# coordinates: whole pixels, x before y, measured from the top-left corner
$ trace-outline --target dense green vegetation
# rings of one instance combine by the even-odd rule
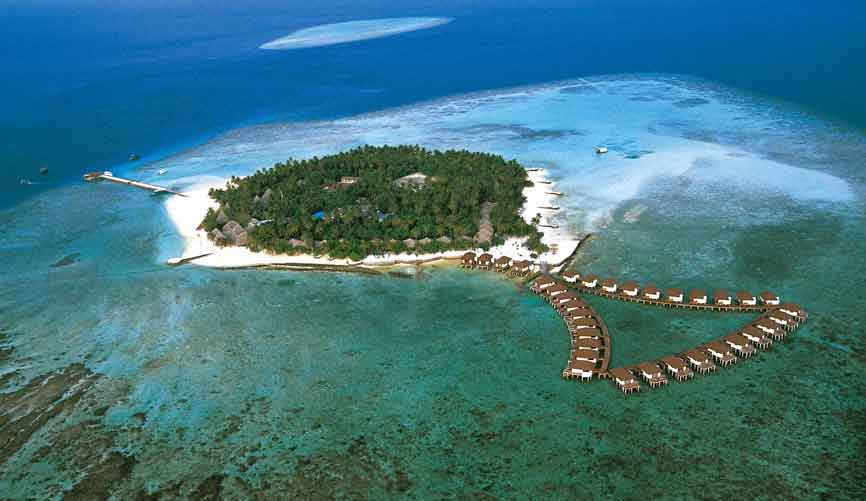
[[[418,146],[364,146],[340,154],[300,161],[289,160],[244,178],[233,178],[227,189],[210,191],[210,195],[220,204],[219,210],[210,210],[202,224],[216,242],[226,245],[247,245],[253,250],[265,249],[281,253],[314,253],[356,259],[372,254],[408,251],[427,252],[495,245],[510,236],[528,236],[534,251],[545,251],[536,228],[522,220],[518,212],[524,201],[522,189],[529,184],[525,169],[515,161],[505,161],[501,156],[467,151],[429,151]],[[489,218],[494,231],[491,241],[474,243],[483,203],[493,203]],[[402,177],[417,173],[427,175],[426,179],[398,181]],[[340,183],[347,176],[356,178]]]

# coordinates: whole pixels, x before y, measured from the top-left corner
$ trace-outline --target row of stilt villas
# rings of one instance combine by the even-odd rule
[[[664,300],[662,292],[654,283],[640,288],[634,281],[627,281],[621,284],[610,278],[601,280],[598,276],[591,274],[584,275],[574,270],[566,270],[559,275],[567,282],[575,284],[587,289],[595,289],[611,294],[619,294],[627,298],[633,298],[651,301],[665,301],[669,303],[702,305],[713,304],[720,306],[756,306],[760,303],[766,306],[779,306],[780,298],[769,291],[765,291],[756,296],[746,291],[740,290],[733,296],[727,291],[723,289],[717,290],[712,294],[712,304],[707,294],[703,289],[696,289],[689,291],[687,295],[684,290],[679,288],[669,288],[664,291]]]
[[[535,269],[534,263],[527,260],[514,260],[507,256],[500,256],[496,258],[490,253],[484,253],[477,255],[473,252],[466,252],[461,258],[461,267],[468,268],[500,272],[508,272],[513,276],[525,276]]]

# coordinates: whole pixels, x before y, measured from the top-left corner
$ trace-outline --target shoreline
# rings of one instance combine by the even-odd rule
[[[308,254],[274,254],[266,251],[254,252],[244,247],[219,247],[209,240],[205,231],[197,229],[209,209],[219,205],[207,195],[210,188],[223,188],[228,180],[209,178],[182,192],[187,197],[170,197],[164,204],[164,208],[180,237],[184,239],[184,248],[181,255],[174,259],[186,260],[187,264],[224,269],[257,268],[272,266],[301,268],[305,267],[324,266],[337,271],[352,269],[385,270],[395,267],[424,265],[440,261],[458,261],[466,251],[481,253],[486,251],[479,248],[448,251],[424,254],[388,254],[367,256],[361,261]],[[541,219],[537,229],[543,234],[542,242],[549,246],[549,250],[535,258],[531,257],[532,251],[523,246],[524,238],[508,238],[502,245],[491,247],[488,252],[496,257],[507,256],[515,260],[530,260],[537,263],[546,263],[553,268],[560,267],[574,252],[582,239],[560,230],[560,225],[553,223],[558,211],[550,209],[559,195],[549,193],[554,183],[545,177],[546,170],[538,168],[527,169],[527,177],[534,185],[523,189],[526,200],[520,212],[525,221],[529,222],[538,214]]]

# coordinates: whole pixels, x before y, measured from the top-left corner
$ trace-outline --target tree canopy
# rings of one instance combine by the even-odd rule
[[[461,150],[431,151],[416,145],[364,146],[338,154],[304,160],[288,160],[243,178],[232,178],[226,189],[212,189],[209,195],[219,203],[219,209],[209,211],[202,224],[212,239],[223,245],[247,245],[253,250],[268,250],[281,253],[311,253],[360,259],[367,255],[410,250],[425,252],[471,248],[499,243],[509,236],[527,236],[537,252],[545,250],[536,228],[522,219],[519,212],[525,200],[521,190],[531,184],[523,167],[514,160],[508,161],[497,155]],[[489,219],[495,232],[491,242],[475,242],[482,205],[486,203],[492,204]]]

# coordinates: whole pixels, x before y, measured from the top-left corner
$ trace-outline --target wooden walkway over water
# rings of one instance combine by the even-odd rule
[[[115,176],[110,172],[106,171],[107,172],[91,172],[84,175],[84,180],[90,182],[107,181],[143,189],[153,192],[155,194],[166,193],[186,197],[184,194],[167,188],[138,181],[122,178]]]

